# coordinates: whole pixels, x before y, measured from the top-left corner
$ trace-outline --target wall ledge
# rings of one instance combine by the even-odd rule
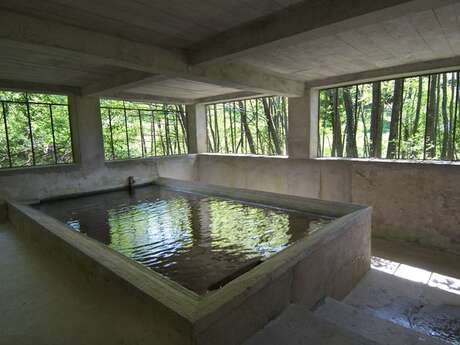
[[[82,167],[76,163],[72,163],[70,164],[44,165],[38,166],[19,167],[11,168],[4,168],[0,169],[0,176],[18,175],[23,174],[39,174],[51,172],[57,173],[78,170]]]
[[[386,159],[374,158],[376,159],[368,158],[352,158],[330,157],[317,157],[310,160],[321,161],[346,162],[361,163],[366,164],[366,163],[370,164],[403,165],[408,165],[431,166],[449,166],[460,167],[460,161],[450,161],[428,160],[406,160]]]

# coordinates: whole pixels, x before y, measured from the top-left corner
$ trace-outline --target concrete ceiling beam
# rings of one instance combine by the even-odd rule
[[[155,103],[176,104],[192,104],[197,102],[192,99],[188,99],[172,97],[168,97],[155,95],[134,93],[130,92],[117,92],[119,93],[114,93],[107,96],[108,99],[112,99],[129,101],[138,102]]]
[[[186,79],[205,82],[221,86],[229,86],[243,90],[258,92],[262,91],[289,96],[298,96],[304,93],[305,86],[303,82],[288,79],[252,68],[235,64],[214,64],[207,66],[189,66],[185,52],[178,50],[170,50],[101,33],[91,31],[68,25],[36,18],[0,9],[0,40],[9,44],[14,44],[46,54],[51,52],[60,56],[103,65],[110,65],[152,74],[160,74],[169,77],[178,77]],[[85,92],[97,92],[97,86],[88,87]],[[128,78],[128,84],[135,81]],[[140,80],[145,79],[140,74]],[[107,82],[110,86],[112,80]]]
[[[189,49],[189,60],[193,65],[225,60],[265,49],[275,50],[301,43],[307,40],[316,39],[382,21],[396,18],[414,12],[422,11],[457,2],[457,0],[382,0],[378,1],[360,0],[310,0],[296,4],[260,19],[234,28],[198,43]]]
[[[58,94],[77,95],[81,95],[81,91],[79,87],[60,85],[51,84],[43,83],[38,83],[15,80],[8,80],[0,79],[0,89],[4,90],[19,91],[19,92],[24,91],[42,93],[53,93]]]
[[[317,89],[324,88],[345,86],[351,83],[356,84],[388,79],[393,79],[405,77],[410,77],[416,75],[424,75],[442,72],[455,71],[460,70],[460,57],[455,57],[451,58],[448,58],[408,64],[385,68],[333,77],[312,81],[307,83],[307,88],[313,88]]]
[[[82,88],[82,96],[99,96],[117,93],[130,88],[142,86],[146,84],[158,82],[168,79],[166,76],[158,74],[153,74],[140,71],[130,70],[125,72],[119,73],[107,79],[90,84]]]

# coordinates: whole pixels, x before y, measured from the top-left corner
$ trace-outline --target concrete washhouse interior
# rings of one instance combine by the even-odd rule
[[[0,345],[371,345],[460,344],[460,0],[391,0],[369,1],[339,0],[0,0]]]

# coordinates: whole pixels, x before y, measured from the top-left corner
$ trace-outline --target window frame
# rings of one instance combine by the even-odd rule
[[[132,156],[131,154],[129,136],[127,125],[127,120],[130,115],[126,112],[137,112],[137,116],[139,119],[139,128],[142,139],[143,135],[142,112],[150,112],[152,117],[153,117],[155,113],[160,113],[165,114],[164,110],[158,109],[139,108],[127,106],[113,106],[103,105],[103,101],[120,101],[124,103],[125,100],[106,98],[100,98],[99,105],[101,120],[101,127],[103,143],[104,157],[104,163],[152,159],[157,158],[183,156],[189,154],[188,127],[187,123],[188,119],[187,109],[185,104],[173,103],[139,102],[128,100],[125,102],[136,103],[143,105],[154,105],[158,106],[171,105],[178,105],[183,107],[185,118],[183,138],[181,144],[185,148],[185,152],[158,155],[156,145],[154,145],[154,155],[143,152],[147,150],[144,146],[145,145],[141,140],[141,156]],[[111,110],[122,111],[124,118],[124,131],[127,154],[127,158],[116,158],[114,146]],[[107,110],[109,122],[110,143],[105,143],[104,132],[105,131],[102,112],[103,110]],[[175,116],[175,121],[179,124],[178,114],[182,112],[178,110],[167,110],[168,115],[173,113]],[[110,155],[111,159],[106,158],[108,153]],[[106,145],[109,145],[106,153]],[[155,123],[153,118],[152,119],[152,124]],[[155,136],[151,139],[154,140]]]
[[[7,159],[10,166],[0,167],[0,172],[19,170],[65,167],[72,166],[77,163],[77,156],[74,132],[74,123],[72,107],[72,95],[68,92],[28,88],[29,89],[17,88],[1,87],[0,91],[16,93],[25,95],[25,100],[5,100],[0,97],[0,110],[2,114],[0,117],[0,124],[5,132],[5,138],[7,145]],[[25,106],[28,125],[28,133],[30,133],[31,152],[33,160],[31,165],[12,165],[12,159],[10,138],[8,134],[9,129],[7,117],[8,111],[6,104],[17,104]],[[50,120],[53,149],[53,163],[43,164],[37,164],[36,159],[34,140],[30,106],[32,105],[46,106]],[[67,114],[68,125],[71,154],[71,161],[67,162],[59,162],[57,153],[55,120],[52,109],[54,106],[65,107]],[[30,94],[43,95],[62,96],[67,98],[67,103],[43,102],[32,101],[28,98]]]
[[[446,160],[435,158],[426,158],[426,137],[424,140],[423,158],[401,158],[371,157],[321,156],[321,104],[321,92],[330,90],[350,88],[378,82],[382,83],[389,82],[394,82],[399,79],[405,80],[412,78],[429,78],[429,82],[433,75],[440,77],[444,74],[451,73],[456,74],[457,89],[456,90],[458,98],[454,99],[454,108],[456,107],[454,118],[458,122],[454,122],[452,142],[453,142],[454,158],[456,146],[455,142],[456,136],[460,135],[460,132],[456,130],[460,123],[460,69],[458,68],[437,69],[431,72],[425,71],[410,73],[404,73],[397,76],[389,77],[364,79],[358,82],[340,82],[326,86],[316,86],[312,87],[317,93],[316,97],[317,99],[317,126],[317,150],[315,159],[320,160],[338,160],[364,162],[399,163],[416,163],[444,165],[453,165],[460,164],[460,154],[458,159]],[[426,112],[423,117],[423,122],[426,123]],[[429,83],[427,87],[429,88]],[[403,103],[402,110],[404,105]]]
[[[268,95],[266,96],[247,97],[241,98],[210,102],[205,104],[205,121],[207,141],[206,144],[206,154],[213,155],[237,156],[248,157],[267,157],[274,158],[279,157],[283,158],[288,157],[288,146],[289,124],[289,97],[274,95]],[[257,107],[258,104],[264,99],[272,99],[274,98],[284,98],[285,102],[286,128],[286,132],[284,133],[284,137],[280,138],[282,142],[281,150],[285,152],[280,154],[274,153],[273,154],[267,153],[252,153],[247,150],[244,152],[231,152],[232,150],[228,152],[217,152],[210,149],[210,143],[211,141],[209,137],[210,131],[208,124],[211,117],[216,116],[216,114],[212,115],[207,109],[212,106],[221,107],[222,111],[225,112],[225,106],[232,108],[235,114],[236,109],[239,113],[241,111],[237,109],[237,103],[241,101],[245,103],[245,109],[248,109],[246,102],[251,101],[256,101],[256,105],[256,111],[263,109],[263,105],[261,103],[261,107]],[[260,130],[256,124],[255,142],[256,150],[264,145],[258,139],[257,134]],[[247,140],[246,134],[243,134],[245,143],[241,144],[244,148]],[[238,124],[240,131],[242,127],[241,118]],[[233,134],[232,130],[230,128],[230,136]],[[257,117],[260,122],[260,113]],[[235,131],[235,140],[237,139]]]

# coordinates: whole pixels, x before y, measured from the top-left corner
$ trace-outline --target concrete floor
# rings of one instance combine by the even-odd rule
[[[67,265],[65,266],[49,258],[46,253],[28,244],[7,224],[0,224],[0,345],[16,345],[111,344],[124,345],[155,344],[155,335],[150,327],[143,326],[142,317],[142,308],[136,306],[136,302],[126,300],[113,291],[109,291],[84,277]]]
[[[378,317],[424,334],[433,336],[452,344],[460,345],[460,271],[459,258],[454,255],[412,246],[408,244],[379,240],[373,240],[373,268],[344,301],[347,304]]]
[[[131,344],[154,343],[155,336],[147,329],[137,325],[138,316],[136,308],[120,302],[120,298],[85,280],[70,268],[53,261],[45,253],[30,245],[26,244],[16,232],[7,224],[0,224],[0,327],[0,345],[21,344],[47,345],[60,344]],[[426,334],[437,335],[455,345],[460,344],[460,294],[456,294],[456,285],[450,293],[430,286],[426,283],[414,282],[392,274],[373,269],[344,301],[349,305]],[[379,240],[373,240],[373,254],[380,257],[460,278],[460,268],[458,264],[458,257],[398,243]]]

